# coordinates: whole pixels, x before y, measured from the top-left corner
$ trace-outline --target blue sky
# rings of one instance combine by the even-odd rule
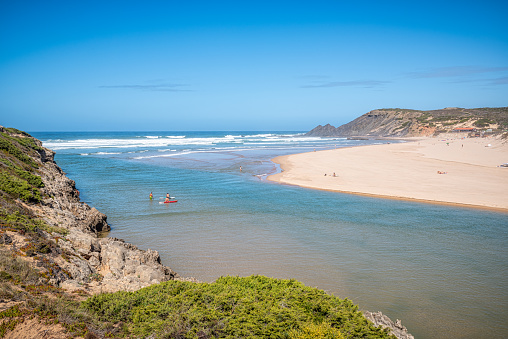
[[[427,110],[448,107],[508,107],[508,2],[504,1],[239,1],[14,1],[0,0],[0,124],[30,131],[215,130],[309,130],[319,124],[341,125],[373,109],[396,107]]]

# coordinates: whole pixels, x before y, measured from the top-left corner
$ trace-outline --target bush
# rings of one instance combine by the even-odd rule
[[[37,203],[41,201],[42,197],[40,191],[36,188],[32,187],[26,180],[16,177],[5,172],[0,172],[0,190],[1,190],[15,198],[18,198],[24,201],[29,202],[33,202]]]
[[[68,235],[68,230],[60,227],[52,226],[47,225],[43,220],[34,217],[28,216],[23,214],[18,211],[9,214],[6,210],[0,209],[0,220],[3,224],[3,226],[27,232],[34,232],[38,229],[44,230],[49,233],[59,233],[63,235]]]
[[[14,168],[15,173],[21,178],[27,181],[29,184],[39,188],[41,188],[45,186],[40,176],[38,176],[26,171],[19,168]]]
[[[171,281],[152,286],[133,292],[124,292],[96,295],[83,302],[82,306],[98,317],[100,321],[123,322],[129,324],[127,329],[128,335],[137,336],[196,338],[202,336],[222,338],[227,337],[258,338],[306,338],[313,334],[319,334],[321,338],[341,338],[341,332],[344,338],[370,337],[375,338],[390,338],[384,331],[375,327],[367,320],[353,303],[347,299],[343,300],[327,294],[323,291],[305,286],[296,280],[286,280],[274,279],[261,276],[244,277],[223,277],[212,283],[198,283]]]
[[[25,154],[17,147],[10,141],[6,139],[6,137],[4,133],[2,133],[3,138],[0,138],[0,150],[3,150],[15,157],[24,163],[36,168],[38,167],[37,163],[31,158]]]
[[[480,118],[482,119],[478,119],[473,125],[479,127],[485,127],[489,126],[489,125],[494,123],[494,122],[486,118]]]

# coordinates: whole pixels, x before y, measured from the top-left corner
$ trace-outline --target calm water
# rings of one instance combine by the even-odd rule
[[[133,243],[144,249],[158,250],[164,263],[183,276],[192,276],[204,281],[212,281],[220,276],[261,274],[279,278],[295,278],[305,283],[351,299],[363,309],[382,312],[394,319],[398,318],[418,338],[508,338],[508,214],[496,212],[380,199],[312,190],[270,183],[262,178],[278,169],[269,159],[279,155],[373,143],[378,141],[353,141],[298,137],[295,133],[217,132],[153,133],[32,133],[57,152],[56,161],[77,184],[83,200],[107,214],[112,228],[110,235]],[[159,204],[157,200],[168,192],[179,200],[176,204]],[[157,198],[153,201],[147,200],[150,192]]]

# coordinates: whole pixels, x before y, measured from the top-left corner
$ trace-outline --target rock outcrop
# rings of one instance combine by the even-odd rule
[[[394,322],[388,317],[380,312],[375,312],[373,313],[368,311],[364,311],[363,313],[365,317],[377,326],[381,326],[382,328],[386,328],[390,329],[391,333],[400,339],[414,339],[414,336],[409,333],[406,327],[403,326],[400,320],[398,319]]]
[[[336,128],[332,125],[318,126],[305,135],[310,136],[333,137],[353,137],[357,136],[380,137],[414,137],[431,136],[454,131],[460,128],[470,128],[469,133],[502,133],[508,126],[508,106],[499,108],[476,108],[472,109],[454,108],[447,108],[439,110],[425,111],[405,109],[380,109],[371,111],[346,124],[340,126]]]

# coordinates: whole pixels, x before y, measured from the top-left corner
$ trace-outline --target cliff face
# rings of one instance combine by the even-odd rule
[[[0,249],[8,250],[19,257],[24,258],[41,269],[49,284],[71,290],[80,289],[90,293],[124,290],[131,291],[160,282],[179,278],[178,274],[161,264],[158,252],[150,250],[144,251],[119,239],[111,238],[99,238],[98,235],[111,229],[104,214],[80,201],[79,194],[75,186],[75,182],[67,177],[54,161],[54,152],[43,147],[40,141],[23,132],[13,129],[7,129],[0,126],[0,245]]]
[[[508,106],[499,108],[476,108],[472,109],[456,108],[447,108],[439,110],[425,111],[402,109],[380,109],[371,111],[346,124],[340,126],[336,128],[330,125],[318,126],[305,135],[309,136],[336,137],[370,136],[375,137],[408,137],[431,136],[451,132],[457,128],[473,128],[478,131],[492,130],[493,133],[501,133],[508,128]]]

